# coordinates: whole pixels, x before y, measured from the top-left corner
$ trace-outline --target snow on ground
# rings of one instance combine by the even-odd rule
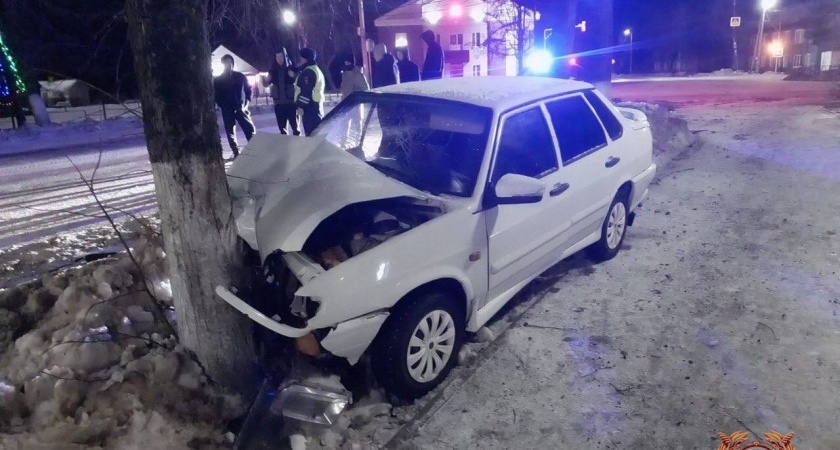
[[[99,447],[126,449],[148,448],[152,438],[154,448],[181,449],[194,448],[225,448],[230,446],[233,437],[223,429],[226,421],[241,415],[247,407],[240,398],[220,393],[211,385],[199,366],[183,348],[179,347],[170,326],[178,326],[173,313],[163,250],[158,236],[144,230],[134,241],[130,258],[127,253],[47,276],[40,282],[0,292],[0,431],[2,446],[9,449],[57,449]]]
[[[28,125],[15,130],[0,130],[0,156],[24,153],[42,150],[68,147],[140,137],[143,133],[142,120],[134,116],[109,119],[105,121],[90,119],[41,127],[34,125]]]
[[[306,450],[334,449],[364,449],[379,448],[393,441],[400,442],[413,436],[415,420],[418,416],[422,418],[433,415],[432,411],[440,406],[447,397],[463,390],[465,381],[481,368],[484,360],[496,350],[495,337],[502,335],[545,297],[545,282],[544,277],[520,293],[513,301],[498,314],[493,322],[468,338],[458,357],[458,365],[443,384],[427,395],[409,404],[403,404],[396,401],[392,405],[384,393],[374,389],[364,393],[359,401],[352,405],[336,425],[330,428],[305,426],[294,439],[304,439]],[[656,105],[641,103],[629,103],[619,105],[641,109],[646,113],[654,128],[654,144],[657,161],[661,164],[684,151],[694,144],[695,140],[685,121],[666,108]],[[465,411],[475,408],[478,414],[487,413],[480,408],[480,400],[475,400],[476,405],[465,409]],[[469,441],[450,440],[450,448],[462,448],[460,444]],[[431,448],[442,445],[441,441],[436,441]],[[505,445],[516,447],[512,442]]]
[[[110,448],[140,448],[146,435],[162,435],[160,444],[167,448],[228,446],[230,437],[223,428],[225,421],[245,412],[238,400],[215,393],[196,365],[152,315],[154,303],[138,289],[144,284],[125,253],[45,276],[42,281],[0,292],[0,316],[6,332],[0,335],[0,426],[3,444],[10,448],[69,448],[69,444],[100,445]],[[434,403],[444,387],[411,404],[391,404],[385,394],[375,388],[365,391],[333,428],[301,427],[297,440],[303,439],[307,448],[378,448],[393,438],[410,419]],[[167,317],[174,319],[170,309],[162,250],[143,228],[129,226],[127,232],[143,235],[133,246],[154,291],[162,294]],[[495,335],[503,332],[527,307],[518,303],[491,326],[472,336],[459,355],[459,366],[451,378],[457,381],[460,374],[481,366],[476,355],[492,345]],[[634,105],[645,108],[656,126],[667,131],[656,133],[657,153],[675,152],[675,146],[683,146],[691,139],[685,126],[668,111],[651,105]],[[51,246],[49,242],[14,248],[6,254],[24,255],[31,251],[34,262]],[[106,234],[91,233],[92,241],[110,242]]]
[[[641,448],[649,449],[716,448],[718,432],[751,431],[758,440],[766,431],[795,432],[795,448],[840,449],[835,420],[840,392],[840,300],[840,225],[836,212],[840,207],[840,115],[828,97],[823,104],[806,104],[794,97],[788,102],[759,101],[685,106],[678,110],[702,141],[662,163],[648,199],[617,258],[597,266],[578,255],[554,267],[529,287],[533,293],[517,300],[530,307],[488,349],[457,389],[444,393],[433,409],[413,421],[392,448],[437,449],[585,448],[590,449]]]

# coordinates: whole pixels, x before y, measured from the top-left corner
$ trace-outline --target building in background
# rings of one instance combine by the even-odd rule
[[[783,6],[777,10],[769,12],[764,37],[764,48],[761,53],[761,70],[768,71],[778,70],[783,72],[818,78],[836,77],[840,75],[840,3],[833,4],[817,0]]]
[[[41,95],[47,107],[66,106],[74,107],[79,106],[86,106],[91,104],[91,90],[89,85],[77,79],[67,79],[63,80],[57,80],[39,81]]]
[[[444,51],[444,77],[461,77],[495,75],[517,75],[519,66],[517,56],[529,50],[533,45],[534,14],[532,10],[523,8],[508,0],[411,0],[378,18],[374,22],[377,29],[378,41],[385,44],[391,53],[397,48],[408,48],[412,60],[422,67],[427,49],[420,36],[426,30],[432,30]],[[521,35],[522,45],[517,41]]]

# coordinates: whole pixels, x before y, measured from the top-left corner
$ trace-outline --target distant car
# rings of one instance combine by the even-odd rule
[[[532,279],[559,261],[585,248],[598,261],[615,257],[655,174],[650,126],[642,111],[615,107],[589,84],[555,79],[476,77],[410,83],[352,95],[337,106],[309,138],[258,133],[230,168],[228,175],[240,237],[259,254],[268,294],[244,300],[222,286],[216,290],[221,297],[259,323],[283,336],[318,340],[320,348],[355,364],[366,351],[380,383],[392,392],[406,398],[419,397],[441,382],[455,363],[466,332],[475,332]]]

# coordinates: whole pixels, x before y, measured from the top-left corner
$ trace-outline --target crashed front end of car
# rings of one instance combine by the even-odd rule
[[[261,264],[261,286],[244,295],[222,286],[216,288],[217,295],[259,324],[283,336],[297,340],[299,349],[311,354],[321,348],[355,364],[370,345],[388,316],[393,299],[386,295],[370,299],[370,286],[386,282],[394,265],[390,251],[383,248],[409,231],[443,214],[448,206],[439,199],[385,176],[355,157],[339,149],[320,137],[301,138],[262,133],[256,135],[230,168],[228,177],[239,234],[251,249],[259,253]]]

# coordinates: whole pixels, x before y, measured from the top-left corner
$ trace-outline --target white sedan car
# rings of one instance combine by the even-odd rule
[[[240,237],[258,254],[266,286],[257,297],[238,296],[223,286],[216,289],[219,296],[260,324],[284,336],[318,343],[319,348],[355,364],[366,351],[381,385],[404,398],[419,397],[441,382],[455,363],[466,332],[475,332],[532,279],[564,258],[584,249],[597,261],[615,257],[655,174],[650,126],[642,111],[615,107],[588,83],[542,78],[475,77],[409,83],[352,95],[336,107],[309,138],[258,133],[230,168],[228,175]]]

